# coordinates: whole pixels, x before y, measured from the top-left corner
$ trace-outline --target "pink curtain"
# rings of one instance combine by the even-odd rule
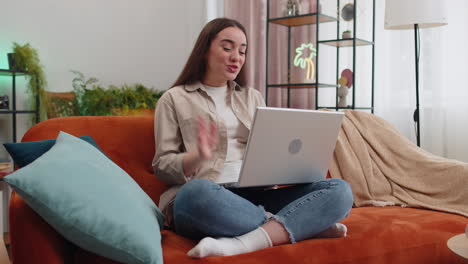
[[[247,71],[248,85],[257,89],[265,96],[266,90],[266,34],[267,4],[267,0],[225,0],[224,5],[224,12],[226,17],[238,20],[246,28],[249,48],[247,62],[246,61]],[[270,84],[282,84],[287,83],[287,72],[288,60],[287,47],[288,43],[287,34],[287,27],[270,23],[269,32],[268,76]],[[306,74],[306,70],[292,66],[295,54],[295,49],[303,43],[311,43],[315,46],[315,26],[291,27],[291,48],[290,52],[291,64],[291,83],[312,82],[316,80],[305,80]],[[306,89],[291,89],[290,106],[294,108],[311,109],[315,109],[315,89],[308,88]],[[283,88],[270,88],[268,92],[268,105],[275,107],[287,107],[287,89]],[[270,18],[280,17],[286,0],[270,0]],[[315,0],[302,0],[300,14],[309,13],[310,7],[315,7]]]

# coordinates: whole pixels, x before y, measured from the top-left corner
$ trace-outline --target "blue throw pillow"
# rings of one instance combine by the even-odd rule
[[[17,143],[5,143],[3,144],[15,163],[19,168],[23,167],[27,165],[35,160],[50,149],[55,143],[56,139],[48,139],[50,140],[37,141]],[[99,149],[99,148],[94,140],[91,136],[82,136],[81,139],[89,143]]]
[[[4,178],[7,183],[24,199],[26,203],[56,230],[67,239],[82,248],[94,253],[119,262],[137,264],[163,264],[162,255],[160,227],[163,223],[163,215],[151,199],[130,176],[97,149],[86,142],[64,132],[60,132],[55,144],[52,148],[30,164]]]

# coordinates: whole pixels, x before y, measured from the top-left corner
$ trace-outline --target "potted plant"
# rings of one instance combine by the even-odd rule
[[[84,116],[113,115],[124,115],[147,114],[152,114],[157,101],[161,96],[163,92],[148,88],[141,84],[127,85],[118,86],[112,85],[106,88],[99,84],[97,79],[92,77],[88,79],[80,72],[76,71],[72,71],[76,76],[73,80],[73,86],[76,97],[76,102],[78,106],[78,110],[79,114]]]
[[[10,61],[14,68],[12,70],[23,72],[25,73],[28,80],[28,91],[30,91],[34,97],[38,96],[41,102],[39,112],[42,120],[46,116],[45,111],[44,105],[46,104],[45,89],[47,83],[44,71],[43,65],[41,65],[38,53],[36,49],[32,48],[30,44],[21,45],[15,42],[13,44],[13,52],[10,56]],[[33,100],[33,106],[35,106],[35,100]]]
[[[117,108],[110,109],[114,115],[133,115],[148,114],[152,114],[154,110],[158,99],[161,97],[162,93],[148,88],[141,84],[137,84],[131,85],[124,85],[120,87],[112,86],[108,87],[110,91],[114,90],[115,99]]]
[[[352,38],[351,31],[352,30],[346,30],[342,32],[342,38],[345,39]]]

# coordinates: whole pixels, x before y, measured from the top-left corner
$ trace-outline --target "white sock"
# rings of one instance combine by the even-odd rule
[[[272,247],[272,242],[269,236],[263,228],[260,227],[250,232],[240,236],[231,238],[225,238],[225,237],[216,239],[209,237],[204,238],[192,249],[186,254],[189,256],[195,258],[201,258],[209,256],[227,256],[245,253],[254,251],[270,247]]]
[[[315,236],[317,238],[339,238],[346,237],[347,233],[347,228],[344,224],[338,223],[336,223],[326,230],[320,233]]]

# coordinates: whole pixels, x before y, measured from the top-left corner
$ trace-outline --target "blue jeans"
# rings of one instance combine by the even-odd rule
[[[195,179],[185,184],[179,191],[176,197],[173,209],[175,229],[177,234],[193,239],[200,239],[204,237],[229,237],[238,236],[253,230],[270,220],[265,211],[275,214],[272,217],[283,225],[289,234],[292,243],[311,238],[343,219],[348,215],[353,203],[352,191],[348,183],[339,179],[327,179],[319,182],[269,190],[243,188],[239,189],[227,189],[209,180]]]

